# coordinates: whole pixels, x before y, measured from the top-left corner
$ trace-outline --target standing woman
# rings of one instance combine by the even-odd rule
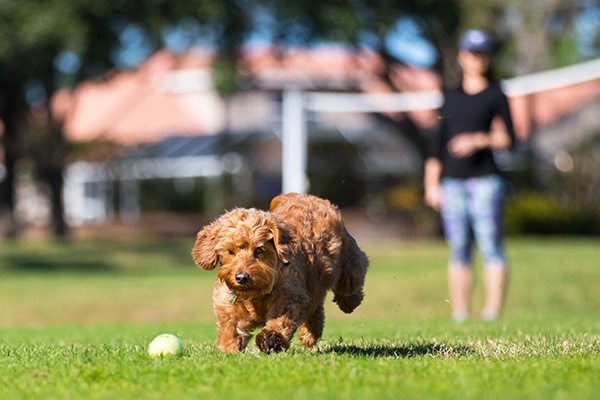
[[[473,282],[472,247],[476,244],[482,256],[484,271],[485,306],[481,314],[482,320],[490,321],[495,320],[501,311],[507,278],[507,262],[503,244],[504,234],[503,211],[505,192],[505,185],[493,157],[492,150],[513,147],[515,138],[507,99],[493,79],[490,63],[495,44],[484,31],[470,30],[463,34],[459,42],[458,62],[462,70],[462,81],[459,88],[444,91],[445,101],[441,111],[440,134],[431,144],[425,164],[424,182],[425,202],[441,214],[446,239],[450,249],[448,268],[448,279],[453,321],[464,322],[469,317],[469,300]],[[498,115],[504,122],[503,129],[492,129],[492,121]]]

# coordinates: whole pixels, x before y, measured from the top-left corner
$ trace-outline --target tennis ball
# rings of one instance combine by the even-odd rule
[[[148,348],[148,352],[151,357],[174,356],[181,356],[183,353],[183,347],[181,342],[175,335],[169,334],[162,334],[154,338],[150,344]]]

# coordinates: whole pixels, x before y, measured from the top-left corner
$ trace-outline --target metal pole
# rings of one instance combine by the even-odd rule
[[[309,183],[306,173],[307,159],[307,131],[305,117],[304,100],[304,96],[303,92],[297,89],[288,89],[283,92],[282,105],[282,193],[288,193],[292,192],[301,193],[308,193]]]
[[[126,223],[133,223],[138,222],[140,215],[140,181],[133,179],[131,180],[123,180],[119,181],[119,215],[122,221]]]

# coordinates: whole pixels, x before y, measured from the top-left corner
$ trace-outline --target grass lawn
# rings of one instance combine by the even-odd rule
[[[259,353],[253,343],[244,353],[232,356],[218,353],[210,293],[216,274],[195,268],[189,255],[194,239],[139,239],[50,244],[42,241],[0,243],[0,399],[61,398],[137,398],[267,399],[281,398],[306,399],[325,398],[364,399],[407,398],[518,398],[591,399],[600,397],[600,309],[598,261],[600,257],[599,239],[563,238],[511,238],[508,247],[512,265],[510,289],[504,317],[493,323],[472,320],[460,325],[450,322],[445,278],[446,246],[441,242],[363,243],[371,261],[364,303],[349,317],[327,301],[325,335],[314,349],[304,349],[295,338],[289,352],[267,356]],[[145,349],[154,336],[166,332],[178,335],[184,344],[184,356],[176,359],[150,359]],[[479,280],[474,293],[474,311],[481,308],[483,294]]]

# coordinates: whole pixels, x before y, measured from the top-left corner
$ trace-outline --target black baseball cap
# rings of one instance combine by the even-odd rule
[[[490,35],[485,32],[481,30],[466,30],[462,35],[458,43],[459,50],[465,50],[473,52],[480,52],[488,55],[492,55],[494,53],[495,47],[494,43]]]

